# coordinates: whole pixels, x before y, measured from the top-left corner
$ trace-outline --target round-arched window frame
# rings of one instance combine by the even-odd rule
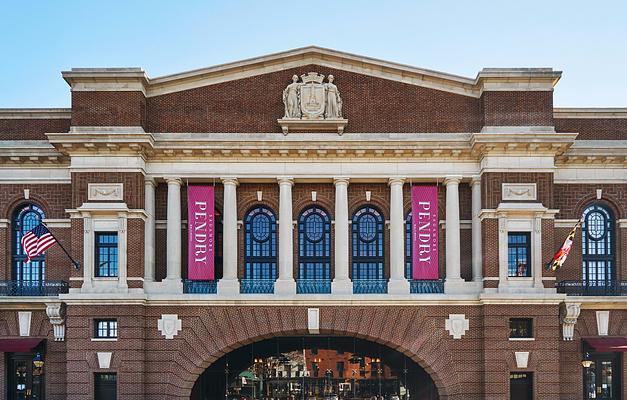
[[[330,269],[331,261],[331,221],[328,213],[323,208],[316,206],[312,206],[303,210],[298,219],[298,252],[299,256],[298,279],[312,279],[327,280],[331,279]]]
[[[12,279],[16,281],[23,286],[39,286],[43,283],[45,276],[45,253],[33,258],[27,263],[27,256],[22,248],[21,241],[22,237],[29,231],[36,227],[46,217],[40,206],[32,203],[28,203],[22,205],[16,209],[13,215],[12,224],[13,237],[12,244]]]
[[[380,211],[372,206],[368,205],[360,208],[353,214],[351,231],[352,241],[352,275],[353,279],[384,279],[384,220]]]
[[[610,284],[615,278],[614,227],[614,219],[612,211],[605,205],[601,203],[594,203],[585,208],[583,213],[582,232],[582,255],[583,279],[587,286],[605,286]]]
[[[276,279],[277,275],[277,227],[275,214],[268,208],[264,206],[256,206],[249,210],[244,219],[244,230],[245,252],[244,256],[245,266],[245,279]]]

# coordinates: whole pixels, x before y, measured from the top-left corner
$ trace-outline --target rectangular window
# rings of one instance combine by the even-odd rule
[[[94,396],[95,400],[117,400],[117,373],[94,373]]]
[[[336,368],[338,377],[343,378],[344,378],[344,362],[336,362]]]
[[[510,400],[533,400],[533,374],[528,372],[510,372]]]
[[[531,251],[531,247],[530,232],[508,232],[508,277],[531,277],[531,265],[530,261]]]
[[[118,327],[117,320],[113,319],[105,319],[107,320],[101,319],[103,320],[95,320],[94,325],[94,338],[118,338]]]
[[[117,232],[96,232],[95,237],[95,277],[118,277],[118,236]]]
[[[533,338],[533,320],[530,318],[509,318],[509,328],[510,332],[509,334],[509,338]]]

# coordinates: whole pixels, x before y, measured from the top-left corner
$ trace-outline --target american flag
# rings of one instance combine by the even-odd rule
[[[22,236],[21,243],[22,247],[27,256],[27,262],[41,254],[56,243],[57,241],[44,224],[40,224]]]

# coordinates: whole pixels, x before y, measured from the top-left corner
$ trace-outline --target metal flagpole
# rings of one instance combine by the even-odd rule
[[[54,235],[43,221],[40,220],[40,224],[41,224],[49,230],[50,235],[54,238],[56,242],[68,257],[71,261],[77,270],[80,269],[80,263],[73,259],[73,258],[60,242]]]

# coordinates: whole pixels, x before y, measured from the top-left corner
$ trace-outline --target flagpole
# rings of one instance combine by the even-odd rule
[[[73,259],[73,258],[69,253],[63,246],[62,244],[54,235],[50,230],[50,228],[40,220],[40,224],[42,224],[47,229],[50,234],[55,240],[59,245],[60,247],[68,257],[71,261],[76,269],[79,270],[80,268],[80,263]]]

